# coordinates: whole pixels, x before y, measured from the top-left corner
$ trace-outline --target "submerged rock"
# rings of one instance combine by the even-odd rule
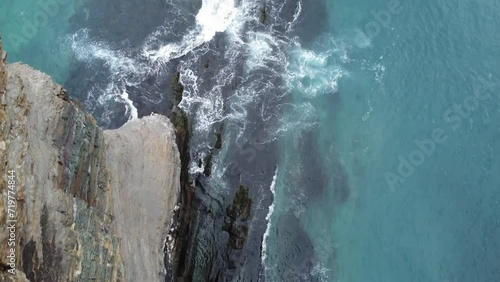
[[[180,162],[172,124],[165,117],[153,116],[131,121],[118,130],[104,131],[98,127],[96,121],[71,99],[62,87],[52,82],[50,77],[23,64],[6,64],[1,60],[0,66],[0,157],[2,179],[0,183],[0,224],[3,230],[7,230],[7,197],[9,190],[15,193],[15,247],[15,276],[8,272],[11,268],[7,257],[11,250],[8,245],[10,233],[0,232],[0,281],[104,281],[163,281],[163,243],[179,192]],[[9,170],[15,174],[15,185],[7,187]]]
[[[216,142],[214,146],[215,149],[221,149],[222,147],[222,134],[220,133],[216,133]]]
[[[251,208],[253,201],[249,194],[249,189],[241,184],[234,197],[233,202],[227,209],[226,212],[227,215],[223,229],[229,233],[230,240],[230,244],[231,248],[239,250],[243,248],[248,234],[248,226],[246,222],[250,219],[251,212]]]
[[[234,221],[238,219],[243,220],[241,221],[246,221],[250,218],[250,214],[252,203],[253,202],[249,195],[249,188],[241,185],[236,193],[232,204],[228,207],[227,211],[227,215]]]
[[[260,9],[260,22],[263,24],[267,24],[269,20],[269,17],[265,6],[262,6]]]
[[[205,164],[203,173],[206,177],[210,177],[211,176],[212,168],[212,159],[213,157],[210,153],[205,159]]]

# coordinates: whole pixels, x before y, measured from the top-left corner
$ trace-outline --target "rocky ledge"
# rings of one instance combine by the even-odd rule
[[[164,244],[179,195],[180,183],[180,159],[175,140],[174,128],[167,118],[157,115],[131,121],[118,130],[105,131],[98,127],[95,120],[75,101],[71,99],[62,87],[52,82],[50,77],[23,64],[6,64],[0,41],[0,195],[0,281],[164,281]]]

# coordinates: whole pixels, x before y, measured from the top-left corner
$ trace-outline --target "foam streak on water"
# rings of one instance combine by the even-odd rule
[[[106,44],[89,38],[88,30],[82,29],[69,38],[71,46],[78,60],[90,64],[101,62],[108,69],[111,76],[106,86],[102,87],[96,84],[90,92],[88,99],[92,99],[96,101],[103,107],[112,101],[125,104],[126,112],[129,116],[129,120],[134,119],[138,117],[138,112],[132,101],[126,91],[126,86],[131,86],[135,84],[129,76],[140,77],[148,73],[149,69],[146,65],[138,62],[134,59],[129,57],[122,52],[113,50]]]
[[[273,196],[273,200],[270,206],[269,205],[269,210],[267,216],[266,215],[267,227],[263,237],[262,244],[262,249],[261,253],[262,265],[265,266],[265,262],[267,257],[266,250],[267,252],[267,238],[268,238],[271,227],[271,218],[274,212],[275,204],[275,189],[278,173],[278,168],[276,168],[276,171],[271,184],[270,189],[271,192]]]

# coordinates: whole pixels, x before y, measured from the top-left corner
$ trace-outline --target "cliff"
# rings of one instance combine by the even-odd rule
[[[0,189],[0,281],[161,281],[164,275],[164,242],[179,194],[180,160],[175,141],[175,130],[167,118],[155,115],[132,121],[116,131],[104,131],[98,127],[95,120],[70,98],[64,89],[51,81],[50,77],[23,64],[6,64],[0,41],[0,168],[1,172]]]
[[[105,140],[109,140],[108,155],[108,167],[112,172],[112,187],[122,187],[114,190],[114,210],[117,214],[115,220],[120,237],[123,243],[121,249],[128,281],[157,281],[163,277],[164,262],[163,241],[167,238],[170,223],[179,193],[180,185],[180,161],[175,139],[173,127],[167,118],[163,116],[152,116],[126,124],[118,130],[104,132]]]

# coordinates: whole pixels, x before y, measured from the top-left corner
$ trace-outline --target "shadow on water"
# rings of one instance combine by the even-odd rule
[[[316,129],[307,131],[301,133],[296,145],[296,152],[300,157],[296,158],[300,161],[300,169],[294,170],[300,172],[294,173],[290,177],[294,179],[293,185],[304,194],[306,201],[313,202],[326,196],[330,184],[333,190],[336,204],[344,204],[349,198],[351,189],[349,182],[348,175],[344,166],[338,156],[334,151],[329,153],[334,155],[332,159],[326,166],[324,161],[325,155],[318,145],[319,130]]]
[[[328,30],[328,16],[326,6],[324,1],[312,0],[306,0],[306,2],[315,2],[313,3],[302,3],[302,11],[299,19],[299,23],[295,29],[302,45],[306,48],[310,48],[313,46],[311,44],[316,41],[318,35]]]
[[[314,281],[309,274],[313,268],[314,249],[310,239],[301,226],[298,218],[292,214],[284,214],[278,218],[276,225],[276,229],[279,230],[279,240],[275,242],[277,250],[280,250],[280,258],[278,267],[279,271],[278,276],[281,281]]]

